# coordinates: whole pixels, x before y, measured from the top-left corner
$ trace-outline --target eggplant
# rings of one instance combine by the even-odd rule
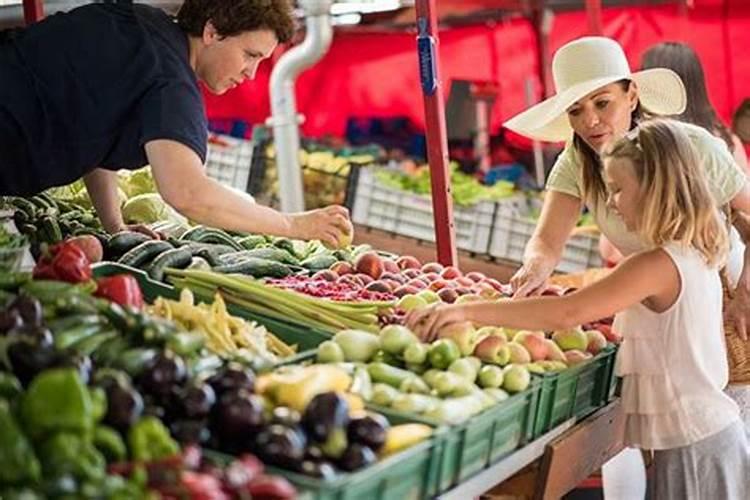
[[[254,444],[254,449],[259,458],[264,462],[273,465],[292,470],[298,470],[301,463],[304,459],[305,451],[305,439],[299,431],[276,423],[265,428],[256,436]]]
[[[144,412],[144,402],[140,394],[135,389],[115,383],[106,387],[108,407],[107,412],[104,418],[104,422],[114,428],[121,432],[125,432],[133,423],[139,419]]]
[[[35,298],[25,295],[20,295],[10,304],[9,309],[18,311],[19,314],[25,324],[40,326],[42,323],[42,307],[40,302]]]
[[[50,345],[41,346],[32,340],[25,338],[20,338],[8,346],[7,351],[7,358],[10,363],[13,372],[25,388],[37,374],[46,369],[53,366],[57,361],[58,355],[54,348]]]
[[[211,386],[207,384],[200,384],[192,383],[175,391],[173,395],[180,417],[192,420],[207,418],[216,402],[216,394]]]
[[[37,346],[42,347],[52,346],[54,342],[54,338],[51,331],[45,327],[38,325],[25,324],[8,331],[8,337],[15,337],[21,339],[27,339],[35,343]]]
[[[353,443],[347,448],[337,462],[337,465],[342,469],[349,472],[355,471],[370,465],[376,462],[376,454],[368,447],[357,443]]]
[[[139,384],[147,393],[164,398],[169,396],[174,387],[178,386],[184,382],[187,376],[187,372],[185,364],[182,358],[169,351],[163,351],[157,355],[139,376]]]
[[[225,443],[237,443],[245,440],[248,436],[258,431],[265,423],[264,406],[261,398],[244,390],[226,392],[214,407],[213,412],[213,429]]]
[[[0,333],[5,333],[9,331],[22,326],[23,324],[23,320],[19,312],[15,309],[6,309],[0,312]]]
[[[73,354],[71,355],[64,355],[58,356],[54,364],[55,367],[70,368],[74,368],[78,373],[83,383],[88,384],[91,378],[93,367],[92,361],[89,356],[78,354]]]
[[[283,425],[290,427],[295,427],[300,425],[301,420],[301,416],[299,412],[293,409],[282,406],[273,408],[271,419],[271,423]]]
[[[301,423],[303,427],[313,440],[320,442],[325,442],[334,430],[346,428],[349,421],[349,406],[346,400],[334,392],[326,392],[315,396],[310,402],[303,413]]]
[[[352,419],[347,428],[347,435],[350,443],[357,443],[368,447],[377,452],[381,449],[385,442],[387,434],[387,431],[390,426],[386,418],[379,414],[369,414],[364,416]]]
[[[301,461],[298,471],[299,472],[308,476],[326,480],[332,480],[336,475],[335,469],[331,463],[323,461],[306,460]]]
[[[252,371],[236,363],[231,363],[224,368],[210,377],[207,381],[219,398],[227,391],[244,389],[249,392],[253,392],[255,384],[255,377]]]
[[[178,420],[171,423],[169,427],[171,435],[182,445],[194,444],[195,445],[203,445],[209,442],[211,435],[210,431],[205,420]]]

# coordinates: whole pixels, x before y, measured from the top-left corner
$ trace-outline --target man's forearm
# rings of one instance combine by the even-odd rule
[[[121,229],[124,225],[119,204],[120,202],[117,193],[117,176],[116,172],[102,169],[96,169],[83,177],[86,187],[93,204],[105,230],[109,232],[115,232]]]

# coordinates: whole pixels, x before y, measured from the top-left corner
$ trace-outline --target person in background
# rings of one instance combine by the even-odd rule
[[[614,328],[624,337],[615,361],[617,374],[623,378],[621,398],[625,419],[625,445],[654,453],[654,474],[649,489],[653,500],[672,499],[710,500],[750,498],[750,445],[735,402],[722,392],[728,380],[728,366],[722,332],[722,286],[718,272],[730,247],[724,219],[720,216],[692,141],[676,121],[652,119],[633,129],[624,138],[614,139],[601,150],[607,204],[642,241],[647,249],[630,255],[616,269],[596,283],[563,296],[465,303],[458,305],[437,305],[409,312],[406,323],[422,340],[431,341],[448,325],[467,321],[480,325],[546,331],[567,329],[616,313]]]
[[[703,67],[697,54],[691,47],[685,44],[676,42],[663,42],[650,48],[642,55],[641,70],[647,70],[653,68],[669,68],[679,75],[685,86],[687,98],[685,111],[673,118],[702,127],[724,141],[731,152],[736,162],[744,171],[748,171],[748,159],[741,140],[720,120],[716,111],[709,99]]]
[[[32,195],[51,187],[66,185],[82,177],[104,228],[111,233],[125,229],[116,192],[116,170],[135,169],[150,163],[158,191],[167,203],[194,222],[231,230],[261,233],[304,239],[320,239],[334,246],[352,229],[346,208],[337,206],[289,215],[256,204],[247,194],[224,186],[206,175],[204,167],[207,151],[208,125],[199,82],[212,93],[222,94],[254,76],[259,64],[273,53],[278,44],[290,41],[295,28],[290,0],[185,0],[175,20],[159,9],[131,2],[95,3],[51,16],[24,29],[0,32],[0,195]]]
[[[750,155],[750,98],[745,98],[734,113],[732,123],[732,129],[744,146],[747,155]]]

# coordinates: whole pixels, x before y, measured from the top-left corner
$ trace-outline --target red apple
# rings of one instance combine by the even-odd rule
[[[427,285],[422,279],[418,278],[415,278],[411,280],[405,284],[418,290],[426,289]]]
[[[462,274],[460,270],[453,266],[448,266],[441,272],[441,276],[446,280],[450,280],[458,278],[462,276]]]
[[[384,269],[384,271],[394,273],[398,273],[400,272],[400,268],[398,266],[394,261],[390,259],[384,258],[382,261]]]
[[[458,299],[458,294],[456,290],[448,288],[443,288],[438,291],[438,295],[442,302],[449,303],[453,303]]]
[[[486,277],[483,273],[475,271],[466,274],[465,276],[470,279],[474,282],[476,283],[480,282],[486,278]]]
[[[438,279],[432,282],[431,282],[428,288],[434,291],[437,291],[446,288],[452,288],[446,280],[442,279]]]
[[[410,269],[419,269],[421,266],[420,262],[414,257],[406,255],[407,256],[402,256],[397,259],[396,263],[399,269],[403,270]]]
[[[424,264],[421,269],[423,273],[435,273],[439,274],[443,271],[444,267],[441,263],[432,262],[430,263]]]
[[[348,262],[344,261],[340,261],[333,264],[330,268],[330,270],[341,276],[348,274],[353,274],[354,270],[353,266]]]
[[[422,273],[420,269],[412,268],[407,269],[403,270],[401,274],[408,279],[412,279],[422,275]]]
[[[396,297],[400,298],[406,295],[415,295],[421,290],[411,285],[404,285],[397,288],[393,292]]]
[[[364,253],[357,258],[355,262],[355,268],[358,273],[365,274],[374,279],[379,279],[384,270],[384,265],[382,259],[374,251]]]
[[[388,272],[384,272],[381,276],[380,279],[387,280],[392,280],[397,282],[401,284],[404,284],[407,280],[407,278],[403,275],[397,272],[397,273]]]
[[[338,280],[339,276],[337,273],[331,270],[323,270],[319,271],[312,276],[312,279],[317,280],[323,280],[331,282],[334,282]]]

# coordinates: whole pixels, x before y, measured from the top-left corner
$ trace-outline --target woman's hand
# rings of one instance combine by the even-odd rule
[[[319,240],[333,248],[338,248],[348,246],[353,235],[353,227],[349,218],[349,211],[344,207],[336,205],[290,215],[290,235],[294,238],[304,240]]]
[[[145,224],[136,224],[126,225],[124,224],[109,233],[113,234],[122,231],[128,231],[140,233],[144,234],[154,239],[164,239],[164,235],[158,232],[154,231]]]
[[[409,312],[406,318],[406,326],[424,342],[431,342],[438,338],[438,333],[445,327],[453,323],[462,322],[466,320],[465,313],[465,305],[460,305],[433,304],[424,308],[413,310]]]
[[[725,314],[728,322],[734,324],[736,332],[742,340],[748,341],[748,324],[750,324],[750,290],[744,287],[738,287],[735,292],[734,296],[729,303],[725,305]]]
[[[511,277],[510,282],[513,292],[513,298],[520,298],[539,295],[547,288],[548,279],[552,271],[547,269],[548,268],[534,259],[523,264],[515,274]]]

